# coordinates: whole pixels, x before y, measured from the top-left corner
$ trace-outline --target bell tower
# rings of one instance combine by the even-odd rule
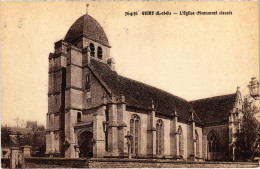
[[[55,42],[55,47],[54,53],[49,53],[49,67],[48,98],[48,111],[47,115],[46,134],[46,154],[64,154],[64,150],[62,145],[64,141],[64,136],[65,114],[65,101],[66,79],[66,67],[67,65],[66,56],[68,44],[62,41]]]
[[[107,61],[110,57],[110,50],[111,46],[109,44],[108,39],[102,27],[101,26],[94,18],[87,14],[85,14],[75,21],[75,23],[71,26],[66,35],[64,41],[80,49],[84,48],[89,47],[91,56],[91,58],[104,63],[107,63]]]
[[[90,85],[87,85],[87,81],[91,80],[89,69],[92,60],[108,64],[113,71],[114,69],[114,59],[110,58],[110,46],[106,35],[100,24],[93,18],[87,14],[85,14],[75,21],[68,31],[64,39],[55,43],[54,48],[54,52],[49,54],[49,69],[48,76],[49,74],[48,93],[48,112],[46,116],[47,120],[46,129],[46,154],[76,158],[80,156],[77,148],[77,132],[75,126],[79,124],[81,120],[77,119],[83,115],[85,105],[86,108],[86,102],[91,96],[91,89]],[[101,151],[102,147],[96,147],[97,151]],[[99,137],[94,134],[94,137]]]

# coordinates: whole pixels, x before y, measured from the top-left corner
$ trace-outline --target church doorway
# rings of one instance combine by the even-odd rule
[[[93,157],[93,133],[89,131],[85,131],[81,133],[78,137],[78,143],[80,152],[79,155],[80,158],[89,158]]]

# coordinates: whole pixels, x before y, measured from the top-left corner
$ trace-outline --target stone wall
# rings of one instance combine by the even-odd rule
[[[248,168],[257,167],[259,163],[233,162],[199,162],[179,161],[173,160],[145,159],[131,159],[133,160],[125,159],[91,159],[89,162],[89,167],[92,168],[244,168],[242,167]]]
[[[88,168],[88,159],[70,158],[39,158],[33,157],[31,158],[25,158],[25,168]]]
[[[198,147],[199,150],[199,154],[198,152],[199,155],[198,156],[199,158],[203,158],[203,135],[202,130],[204,130],[200,127],[196,127],[195,130],[197,131],[199,138],[198,142],[199,140],[198,146],[199,144],[199,149]]]
[[[183,133],[183,137],[182,135],[183,139],[183,143],[182,148],[183,152],[180,152],[180,153],[184,159],[186,159],[190,156],[189,155],[188,153],[192,150],[188,149],[188,139],[190,136],[188,135],[189,125],[182,123],[178,122],[177,126],[181,126]]]
[[[166,160],[167,159],[129,159],[107,158],[93,158],[89,159],[69,158],[46,158],[31,157],[23,159],[24,163],[22,164],[22,168],[254,168],[260,165],[256,162],[205,162],[183,161],[178,161],[170,159]],[[2,159],[2,168],[8,167],[8,163],[9,159]]]
[[[88,91],[84,89],[83,96],[83,107],[84,109],[88,109],[94,107],[98,105],[103,102],[102,98],[104,97],[108,98],[107,92],[98,80],[92,73],[88,68],[84,68],[83,75],[82,74],[83,79],[82,82],[84,83],[83,88],[85,87],[86,81],[86,76],[89,75],[90,81],[90,91]]]

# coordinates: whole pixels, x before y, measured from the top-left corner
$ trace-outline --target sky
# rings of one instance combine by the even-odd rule
[[[252,77],[259,77],[259,33],[258,6],[257,2],[89,2],[88,13],[100,23],[107,35],[111,48],[111,55],[116,59],[116,70],[119,74],[156,87],[183,98],[189,101],[214,96],[235,93],[239,85],[242,93],[247,94],[247,85]],[[1,124],[16,125],[14,119],[18,117],[22,120],[36,120],[42,124],[46,123],[48,80],[48,54],[54,51],[54,43],[64,38],[69,28],[78,18],[86,13],[86,2],[0,2],[0,8],[1,12],[0,16],[1,58]],[[188,16],[180,15],[180,11],[207,11],[231,11],[232,15],[225,15],[208,16],[194,15]],[[143,16],[141,11],[167,11],[178,14],[158,16]],[[137,12],[138,16],[125,16],[125,12]]]

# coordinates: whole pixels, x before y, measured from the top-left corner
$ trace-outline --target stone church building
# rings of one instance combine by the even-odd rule
[[[182,160],[225,160],[232,159],[234,152],[232,145],[234,134],[239,126],[239,121],[242,99],[239,90],[232,94],[203,99],[189,102],[179,97],[159,89],[119,75],[115,70],[115,61],[110,55],[111,46],[103,29],[99,23],[87,14],[78,18],[68,31],[64,39],[55,43],[54,52],[49,54],[49,72],[48,105],[46,139],[46,154],[69,158],[92,157],[100,158],[107,157],[127,157],[129,144],[132,158],[166,158]],[[127,135],[131,135],[132,139],[128,142]]]

